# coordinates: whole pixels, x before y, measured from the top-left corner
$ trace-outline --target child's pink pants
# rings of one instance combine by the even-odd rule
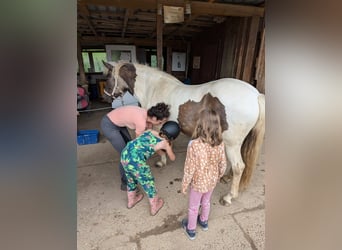
[[[198,211],[199,213],[199,207],[201,204],[201,213],[200,217],[201,221],[207,221],[209,216],[210,208],[210,201],[213,190],[203,193],[197,192],[190,188],[189,198],[188,219],[188,227],[187,225],[188,230],[196,230]]]

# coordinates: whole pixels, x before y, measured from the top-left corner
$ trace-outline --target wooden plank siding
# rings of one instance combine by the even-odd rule
[[[243,68],[246,54],[246,49],[245,49],[247,37],[248,25],[248,18],[241,18],[240,24],[241,32],[238,37],[238,41],[236,45],[237,46],[236,49],[237,53],[236,54],[236,58],[235,62],[236,66],[235,76],[234,77],[238,79],[242,79],[243,72]]]
[[[256,68],[255,79],[256,83],[256,87],[261,93],[265,93],[265,28],[263,28],[261,36],[261,40],[260,47],[257,59]]]
[[[254,73],[255,62],[256,62],[255,58],[257,38],[259,32],[260,18],[255,16],[251,18],[249,27],[248,38],[246,48],[246,52],[244,64],[242,77],[241,79],[247,82],[253,83],[252,82],[254,78],[253,72]]]

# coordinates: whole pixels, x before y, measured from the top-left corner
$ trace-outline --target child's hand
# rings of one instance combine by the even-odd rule
[[[185,189],[186,190],[182,190],[182,194],[186,195],[187,194],[187,190]]]

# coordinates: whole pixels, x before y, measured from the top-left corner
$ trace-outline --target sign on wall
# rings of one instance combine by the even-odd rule
[[[184,22],[184,8],[182,7],[167,6],[163,6],[164,8],[164,23],[177,23]]]
[[[200,69],[200,56],[194,56],[193,59],[193,69]]]
[[[136,63],[136,50],[135,46],[129,45],[106,45],[106,49],[107,61],[115,62],[119,62],[122,61]]]
[[[172,71],[185,71],[186,55],[186,53],[177,52],[173,52],[172,55]]]

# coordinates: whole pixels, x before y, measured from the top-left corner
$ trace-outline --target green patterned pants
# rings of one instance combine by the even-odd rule
[[[121,160],[127,179],[127,190],[130,191],[134,191],[137,187],[138,182],[142,187],[148,196],[149,198],[153,198],[156,194],[155,182],[149,165],[147,165],[145,161],[134,160],[130,159],[127,158],[128,154],[124,154],[128,152],[126,150],[126,152],[122,154]]]

